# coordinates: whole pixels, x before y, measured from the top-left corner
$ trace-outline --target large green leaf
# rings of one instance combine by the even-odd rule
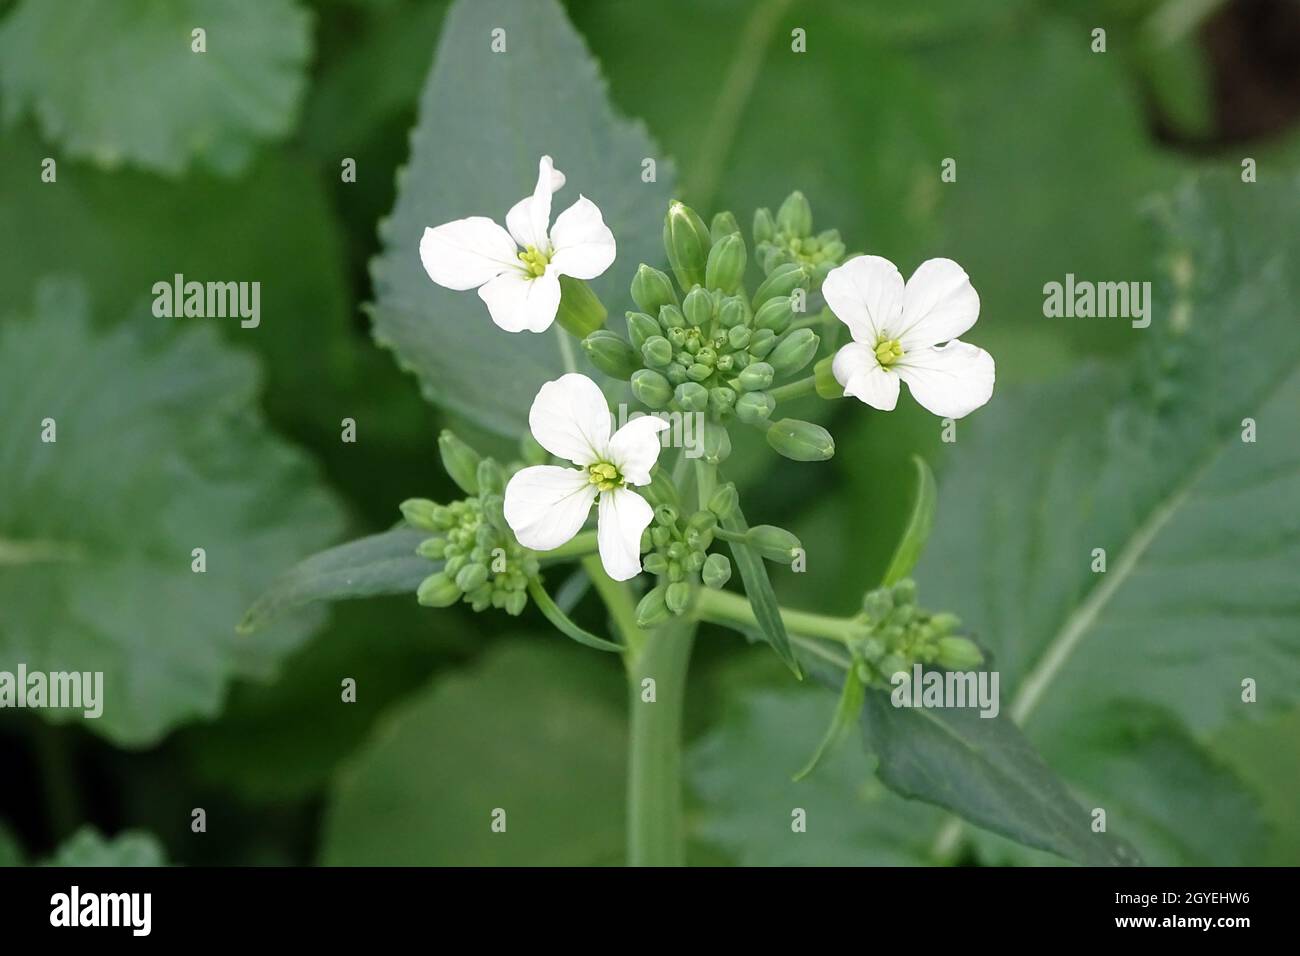
[[[61,144],[69,157],[89,159],[108,169],[126,163],[169,175],[180,175],[194,160],[227,175],[245,168],[258,141],[281,138],[291,130],[304,85],[311,44],[309,15],[292,0],[173,0],[163,3],[74,0],[57,4],[24,0],[0,26],[0,80],[8,122],[27,111],[35,115],[45,136]],[[206,30],[206,52],[192,52],[191,32],[198,27]]]
[[[57,867],[155,867],[166,865],[164,850],[153,834],[142,831],[125,831],[110,839],[105,839],[95,828],[87,826],[79,830],[63,842],[43,865]]]
[[[424,228],[474,214],[503,221],[507,209],[533,189],[539,156],[550,153],[569,181],[555,199],[556,214],[581,194],[598,204],[619,245],[617,262],[592,285],[615,316],[626,307],[628,284],[638,262],[661,260],[659,224],[671,193],[672,169],[641,126],[615,116],[594,61],[554,0],[460,0],[447,15],[412,137],[410,162],[400,175],[396,208],[380,228],[385,251],[371,265],[377,300],[372,311],[376,339],[394,350],[399,362],[418,376],[426,397],[488,428],[512,436],[526,428],[527,411],[541,383],[565,371],[557,329],[546,335],[504,333],[491,322],[483,302],[472,292],[452,292],[430,282],[417,255]],[[657,160],[657,183],[642,182],[642,161]],[[505,30],[506,52],[492,52],[493,30]]]
[[[1157,860],[1212,863],[1238,858],[1258,837],[1254,818],[1225,822],[1213,847],[1170,842],[1151,804],[1123,809],[1131,794],[1158,786],[1164,794],[1188,790],[1188,765],[1237,787],[1233,774],[1207,755],[1187,754],[1227,724],[1287,712],[1300,700],[1300,614],[1296,570],[1300,565],[1300,443],[1293,426],[1300,399],[1300,337],[1295,328],[1300,279],[1292,266],[1300,249],[1294,224],[1300,211],[1300,183],[1287,178],[1254,185],[1226,176],[1202,179],[1152,206],[1163,235],[1158,262],[1134,271],[1157,279],[1151,328],[1131,331],[1143,344],[1131,367],[1081,370],[1069,383],[997,396],[960,443],[942,489],[935,535],[918,571],[930,601],[955,609],[997,655],[1008,712],[1069,782],[1109,813],[1109,824]],[[1184,755],[1177,761],[1108,761],[1115,734],[1078,734],[1096,715],[1135,705]],[[1242,680],[1258,681],[1259,703],[1242,702]],[[1106,550],[1106,573],[1091,571],[1097,547]],[[1242,441],[1245,419],[1252,419],[1259,440]]]
[[[79,286],[44,285],[34,316],[0,323],[0,406],[7,410],[0,433],[0,601],[0,670],[103,671],[104,715],[83,725],[123,745],[150,744],[179,722],[219,712],[228,683],[237,676],[263,676],[306,636],[319,615],[293,618],[253,639],[236,636],[238,617],[275,572],[336,536],[341,523],[337,506],[303,456],[266,432],[255,408],[259,378],[253,361],[223,347],[211,327],[176,333],[122,326],[104,333],[92,330]],[[191,571],[194,548],[206,549],[206,573]],[[54,419],[56,442],[42,442],[43,420]],[[40,713],[52,720],[72,720],[71,711],[46,709]]]
[[[613,659],[554,639],[544,642],[498,644],[474,669],[440,679],[393,714],[337,780],[325,826],[322,860],[329,865],[555,865],[616,863],[622,858],[624,773],[623,678]],[[493,832],[493,812],[505,810],[505,832]]]

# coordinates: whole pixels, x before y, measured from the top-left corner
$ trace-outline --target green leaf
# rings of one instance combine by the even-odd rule
[[[942,817],[937,809],[893,795],[874,778],[872,758],[859,747],[841,747],[832,752],[812,776],[796,784],[787,769],[804,761],[807,743],[823,730],[829,717],[830,699],[818,690],[787,686],[782,689],[754,688],[749,680],[727,687],[722,718],[689,750],[687,764],[690,784],[699,807],[690,814],[694,836],[722,848],[743,865],[880,866],[916,865],[928,862],[928,833]],[[796,810],[806,815],[806,832],[794,830]]]
[[[529,594],[546,619],[565,635],[580,644],[599,650],[617,653],[623,653],[624,647],[618,644],[596,636],[578,626],[553,601],[540,582],[534,580],[529,583],[528,590]]]
[[[659,224],[673,187],[671,167],[640,125],[621,119],[611,110],[597,66],[555,0],[461,0],[450,9],[441,32],[435,63],[423,92],[408,165],[400,175],[397,203],[390,218],[380,224],[384,251],[371,265],[377,300],[371,310],[376,340],[393,350],[400,364],[417,375],[427,398],[489,429],[514,437],[526,428],[527,411],[540,385],[566,371],[556,329],[545,335],[509,334],[494,326],[477,294],[445,290],[431,282],[421,266],[417,250],[424,228],[474,214],[502,221],[513,204],[533,190],[540,155],[550,154],[568,182],[553,202],[556,215],[583,194],[597,204],[618,242],[618,262],[590,285],[613,313],[625,308],[628,285],[638,261],[660,261]],[[657,160],[657,182],[642,182],[642,161]],[[492,30],[504,29],[507,51],[491,51]]]
[[[555,641],[498,644],[474,667],[439,680],[395,711],[337,780],[326,817],[321,860],[328,865],[578,865],[619,863],[623,855],[625,735],[623,675],[611,659]],[[492,832],[493,812],[504,810],[506,832]]]
[[[103,671],[104,711],[84,727],[125,746],[153,743],[179,722],[219,712],[229,682],[238,676],[265,677],[285,653],[302,643],[319,616],[297,617],[251,641],[234,633],[241,612],[278,570],[336,535],[341,523],[339,509],[303,456],[265,431],[256,410],[257,370],[251,359],[225,349],[209,326],[170,335],[133,326],[102,332],[92,331],[78,286],[44,285],[33,316],[0,323],[0,406],[9,411],[0,427],[0,589],[0,668],[10,670],[23,661],[31,671]],[[78,711],[43,709],[40,715],[55,722],[82,718]],[[206,572],[192,572],[195,548],[205,549]],[[42,442],[43,421],[53,420],[55,442]]]
[[[799,665],[792,651],[778,602],[762,558],[754,548],[742,542],[733,540],[729,544],[747,595],[753,608],[760,635],[771,646],[797,677],[801,676]],[[749,529],[738,505],[727,515],[720,519],[723,528],[741,536]]]
[[[166,865],[164,850],[158,840],[151,833],[135,830],[124,831],[111,839],[106,839],[94,827],[86,826],[67,838],[42,865],[56,867],[156,867]]]
[[[917,481],[911,512],[905,529],[883,578],[882,586],[891,586],[909,575],[920,558],[931,531],[937,499],[937,488],[933,474],[925,460],[915,454],[912,459],[917,473]]]
[[[429,534],[402,526],[334,547],[306,559],[278,577],[245,614],[239,625],[239,631],[248,635],[282,613],[314,602],[332,601],[392,594],[414,594],[422,580],[437,569],[436,563],[416,554],[416,548]]]
[[[1157,262],[1129,273],[1156,278],[1151,328],[1129,330],[1143,345],[1131,364],[1082,369],[1065,384],[999,394],[959,443],[941,497],[935,534],[917,573],[935,605],[954,608],[997,657],[1008,712],[1065,778],[1103,807],[1119,805],[1127,792],[1157,784],[1167,793],[1187,789],[1178,764],[1137,765],[1100,784],[1089,775],[1110,742],[1079,737],[1075,729],[1093,716],[1136,701],[1159,712],[1183,745],[1204,748],[1219,729],[1241,720],[1263,720],[1300,704],[1300,612],[1293,571],[1300,563],[1300,447],[1293,424],[1300,397],[1300,340],[1294,330],[1294,304],[1300,297],[1300,277],[1290,265],[1300,254],[1300,182],[1283,177],[1247,186],[1227,175],[1200,179],[1150,206],[1161,232]],[[1170,843],[1151,814],[1110,813],[1109,827],[1131,839],[1146,856],[1170,858]],[[1213,863],[1240,857],[1227,831],[1215,846],[1192,848],[1179,862]],[[1242,702],[1242,680],[1258,681],[1259,703]],[[1092,572],[1098,547],[1106,551],[1106,572]],[[1203,756],[1198,763],[1212,772],[1217,762]],[[1249,418],[1257,440],[1244,442]],[[1240,830],[1246,845],[1253,839],[1248,825]]]
[[[840,697],[830,724],[816,750],[806,765],[792,778],[797,782],[809,776],[822,760],[831,753],[847,732],[858,720],[865,701],[865,688],[855,667],[849,667],[845,675]]]
[[[57,141],[71,158],[86,158],[109,170],[125,163],[171,176],[180,175],[194,160],[227,176],[244,170],[258,142],[283,138],[292,128],[304,87],[311,48],[310,15],[290,0],[244,3],[239,0],[176,0],[163,4],[121,3],[114,0],[78,0],[60,5],[27,0],[19,4],[0,27],[0,88],[5,93],[7,122],[29,111],[36,117],[46,138]],[[206,30],[206,52],[192,52],[192,29]]]

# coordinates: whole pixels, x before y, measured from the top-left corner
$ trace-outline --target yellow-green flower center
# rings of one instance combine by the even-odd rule
[[[881,366],[888,368],[900,359],[905,354],[898,339],[882,339],[876,347],[875,352],[876,357]]]
[[[518,258],[524,265],[529,274],[534,277],[538,277],[544,274],[549,261],[549,256],[530,244],[526,249],[518,254]]]
[[[616,467],[608,462],[598,462],[588,466],[589,482],[595,485],[600,492],[611,491],[623,486],[624,480]]]

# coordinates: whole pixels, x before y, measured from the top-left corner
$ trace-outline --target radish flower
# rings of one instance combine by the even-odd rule
[[[611,435],[611,417],[604,395],[590,378],[571,372],[543,385],[530,408],[529,425],[534,439],[552,455],[572,462],[577,468],[546,465],[523,468],[510,479],[504,494],[504,515],[520,544],[535,551],[553,550],[573,538],[584,525],[594,502],[598,504],[598,550],[605,570],[613,580],[624,581],[641,573],[640,540],[654,513],[650,504],[630,487],[648,484],[661,447],[658,433],[670,425],[654,415],[632,419]]]
[[[941,417],[960,418],[985,404],[993,393],[996,366],[988,352],[957,339],[977,322],[980,301],[965,271],[951,259],[935,258],[922,263],[906,283],[893,263],[879,256],[858,256],[829,272],[821,290],[830,309],[850,330],[853,341],[840,349],[833,359],[832,372],[845,393],[881,411],[894,410],[903,380],[919,404]]]
[[[477,288],[495,324],[509,332],[543,332],[553,324],[561,298],[560,275],[588,281],[600,275],[615,261],[616,243],[597,206],[583,196],[557,216],[553,227],[550,222],[552,194],[565,185],[565,176],[553,167],[551,156],[541,156],[535,192],[514,205],[506,215],[506,229],[487,217],[477,216],[456,220],[424,231],[420,245],[420,260],[433,282],[457,292]]]

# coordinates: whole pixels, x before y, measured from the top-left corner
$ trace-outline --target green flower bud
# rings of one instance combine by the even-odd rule
[[[665,601],[667,588],[663,586],[657,586],[646,593],[638,603],[635,611],[636,623],[639,628],[653,628],[667,620],[670,613]]]
[[[956,615],[945,612],[932,615],[929,622],[934,632],[941,636],[950,634],[960,626],[960,620]]]
[[[945,636],[938,641],[937,663],[946,669],[953,670],[969,669],[977,666],[983,662],[984,657],[978,646],[967,638],[956,636]]]
[[[676,506],[678,501],[678,493],[667,470],[661,467],[655,467],[651,472],[651,480],[649,484],[639,487],[638,492],[654,507],[665,505]]]
[[[683,581],[685,574],[685,568],[680,560],[670,560],[668,567],[667,577],[670,583],[677,583]]]
[[[752,391],[740,396],[736,403],[735,412],[740,420],[747,424],[759,424],[767,420],[776,406],[776,402],[768,392],[762,391]]]
[[[724,419],[732,414],[737,394],[729,387],[719,386],[710,389],[709,411],[716,418],[720,420]],[[730,449],[729,438],[726,445],[728,453]]]
[[[687,377],[696,382],[702,382],[706,380],[714,373],[710,366],[700,363],[696,363],[689,366],[686,371]]]
[[[504,608],[509,615],[514,616],[520,615],[527,605],[527,592],[523,590],[517,590],[507,594],[504,600]]]
[[[668,560],[663,554],[653,551],[644,557],[643,562],[643,569],[648,573],[655,575],[662,575],[666,573],[668,568]]]
[[[777,344],[777,334],[770,329],[757,329],[751,336],[748,348],[748,353],[758,359],[765,358]]]
[[[644,313],[626,312],[629,337],[632,347],[639,350],[644,343],[649,337],[661,334],[662,329],[658,321],[650,315]]]
[[[677,509],[669,505],[662,505],[654,509],[654,520],[660,525],[671,528],[675,526],[677,521],[678,515]]]
[[[701,529],[693,527],[688,527],[683,538],[685,544],[689,550],[687,557],[688,563],[690,559],[690,553],[701,553],[705,551],[711,546],[714,537],[712,529]]]
[[[708,406],[708,390],[703,386],[695,382],[687,381],[677,386],[674,392],[674,398],[678,406],[684,411],[699,412],[705,411]]]
[[[672,539],[671,533],[668,529],[661,526],[657,526],[651,529],[651,537],[653,544],[656,548],[664,548],[668,546]]]
[[[648,369],[642,369],[633,374],[631,381],[631,390],[638,401],[650,408],[657,409],[665,407],[673,397],[673,390],[667,379],[661,373]]]
[[[714,422],[706,422],[703,431],[701,444],[705,461],[711,464],[719,464],[726,461],[731,451],[731,443],[729,434],[726,428]],[[715,389],[710,391],[710,408],[714,403],[714,392],[725,391],[733,395],[729,389],[722,390]]]
[[[478,494],[479,488],[476,475],[481,458],[478,453],[449,430],[443,430],[439,436],[438,443],[440,455],[444,469],[461,490],[470,495]]]
[[[794,263],[788,263],[776,267],[759,286],[752,300],[752,306],[756,311],[773,298],[781,296],[790,296],[796,288],[808,290],[809,278],[801,265]]]
[[[641,365],[637,352],[621,337],[611,330],[599,330],[589,335],[582,341],[581,346],[594,366],[606,374],[618,379],[627,380]]]
[[[792,532],[773,525],[758,525],[749,529],[745,536],[748,544],[755,549],[767,560],[784,564],[791,564],[801,549],[800,541]]]
[[[723,301],[719,310],[719,320],[724,329],[732,329],[746,324],[747,312],[744,300],[739,296],[730,296]]]
[[[786,295],[774,297],[766,301],[756,312],[753,325],[757,329],[769,329],[778,334],[784,332],[793,319],[790,297]]]
[[[673,359],[673,346],[664,336],[656,335],[646,339],[641,348],[641,354],[646,365],[655,368],[665,368]]]
[[[714,367],[717,371],[725,373],[733,370],[736,366],[736,358],[731,353],[719,355]]]
[[[879,668],[886,680],[891,680],[895,674],[902,673],[910,675],[911,668],[907,659],[897,654],[888,654],[879,662]]]
[[[712,242],[716,243],[723,238],[734,233],[740,233],[740,227],[734,215],[729,211],[723,211],[714,215],[710,225],[710,233]]]
[[[675,361],[663,372],[672,386],[676,387],[687,381],[685,367]]]
[[[734,483],[728,482],[716,488],[707,505],[708,510],[721,521],[725,521],[735,511],[738,504],[738,493]]]
[[[467,593],[472,592],[488,581],[488,569],[484,564],[478,563],[466,564],[457,574],[455,581],[458,588]]]
[[[510,536],[512,532],[504,516],[504,499],[502,494],[484,495],[481,499],[484,516],[489,526],[484,526],[479,530],[490,533],[492,529],[505,535]],[[496,544],[494,539],[490,544]]]
[[[877,625],[887,619],[893,608],[892,594],[888,588],[878,588],[869,592],[864,596],[863,609],[869,620]]]
[[[793,460],[807,462],[828,460],[833,457],[835,448],[833,438],[826,429],[813,423],[794,419],[783,419],[769,426],[766,435],[769,445],[780,454]]]
[[[819,397],[829,400],[844,398],[844,387],[834,378],[833,365],[834,356],[832,355],[819,360],[814,367],[815,389]]]
[[[417,600],[420,605],[431,607],[447,607],[459,600],[462,594],[461,590],[446,572],[440,572],[429,576],[421,583],[417,591]]]
[[[703,583],[711,589],[718,590],[726,585],[732,574],[731,561],[724,555],[716,553],[708,556],[701,572]]]
[[[665,305],[659,310],[658,323],[662,330],[684,329],[687,324],[682,311],[675,305]]]
[[[631,295],[640,310],[652,316],[658,315],[661,308],[665,305],[677,305],[678,300],[671,281],[665,273],[643,263],[640,264],[631,284]]]
[[[703,345],[696,350],[695,357],[696,362],[712,367],[715,363],[717,358],[717,353],[711,346]]]
[[[567,331],[579,339],[604,326],[607,314],[604,306],[585,281],[562,275],[559,279],[561,297],[555,320]]]
[[[414,498],[403,501],[399,506],[400,511],[408,524],[417,529],[428,531],[442,530],[446,526],[438,521],[440,506],[430,500]]]
[[[702,287],[695,287],[685,297],[682,304],[682,310],[686,320],[690,325],[699,327],[708,325],[712,319],[713,311],[713,301],[708,292]]]
[[[712,531],[717,525],[717,520],[716,516],[707,510],[699,510],[692,515],[688,521],[688,528],[701,531]]]
[[[738,382],[742,390],[748,392],[764,390],[771,386],[775,373],[773,366],[765,362],[752,362],[739,375]]]
[[[777,212],[776,221],[778,228],[791,236],[798,237],[810,236],[813,228],[812,212],[809,203],[802,193],[796,190],[789,195],[784,201]]]
[[[744,240],[738,231],[726,236],[714,244],[709,253],[706,266],[706,287],[730,294],[736,291],[743,279],[747,256]]]
[[[664,245],[672,269],[681,288],[686,290],[705,283],[705,268],[711,242],[707,227],[694,211],[678,201],[672,201],[666,216],[663,234]]]
[[[777,375],[783,377],[791,375],[804,368],[816,353],[820,342],[819,337],[810,329],[804,328],[788,332],[780,339],[775,349],[770,353],[768,360]]]
[[[866,637],[859,646],[859,652],[866,660],[874,663],[880,660],[884,655],[886,650],[882,641],[875,637]]]
[[[487,458],[480,461],[477,470],[477,481],[481,494],[501,494],[504,489],[504,477],[501,467],[494,459]]]
[[[775,221],[770,211],[766,208],[759,208],[755,213],[752,232],[755,243],[771,242],[775,238],[776,230]]]
[[[421,542],[417,547],[416,552],[421,556],[433,560],[441,560],[445,557],[447,542],[445,538],[437,537],[431,537]]]
[[[914,604],[917,596],[917,586],[914,580],[910,578],[903,578],[892,586],[891,593],[895,607]]]
[[[665,594],[665,603],[668,609],[675,615],[679,615],[685,611],[691,602],[692,592],[691,586],[684,582],[668,584]]]
[[[666,333],[666,337],[673,346],[678,349],[686,349],[688,345],[688,333],[682,328],[669,328]]]
[[[736,350],[743,349],[747,347],[752,336],[752,332],[748,327],[741,325],[729,329],[726,340],[728,348]]]

